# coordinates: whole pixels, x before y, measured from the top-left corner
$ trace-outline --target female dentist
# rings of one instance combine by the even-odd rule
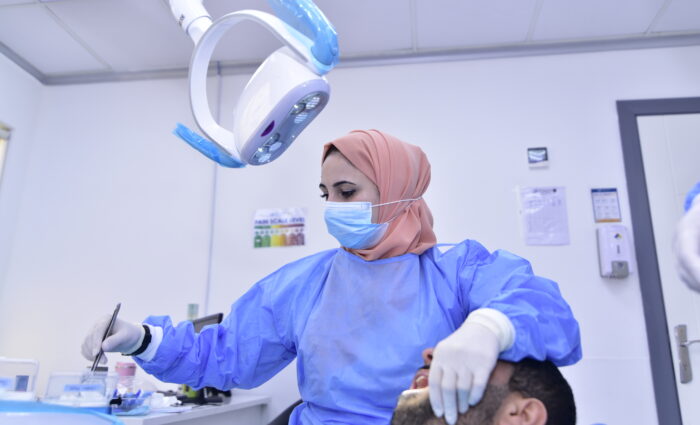
[[[430,165],[422,150],[380,131],[355,131],[324,146],[320,189],[326,201],[325,218],[329,232],[340,241],[341,247],[306,257],[285,266],[255,284],[233,307],[221,324],[208,326],[196,335],[189,321],[174,326],[167,316],[150,317],[141,325],[118,320],[110,336],[101,344],[104,351],[132,355],[145,371],[164,381],[190,385],[195,388],[209,386],[223,389],[256,387],[267,381],[296,357],[299,388],[303,401],[292,413],[289,424],[387,424],[401,392],[410,384],[423,348],[436,346],[430,374],[430,399],[435,413],[454,425],[458,415],[480,400],[497,358],[517,362],[523,358],[548,359],[561,366],[576,363],[581,357],[579,326],[554,282],[534,275],[528,261],[502,250],[491,253],[471,239],[452,245],[436,246],[431,212],[422,197],[430,182]],[[109,317],[97,322],[82,346],[83,355],[91,361],[97,355]]]

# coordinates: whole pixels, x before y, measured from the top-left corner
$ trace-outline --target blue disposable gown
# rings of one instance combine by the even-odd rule
[[[422,365],[421,350],[433,346],[456,330],[473,310],[484,307],[497,309],[509,317],[515,328],[515,341],[511,348],[501,354],[500,359],[515,361],[528,357],[551,360],[558,365],[573,364],[581,358],[579,327],[567,303],[562,298],[555,282],[533,275],[529,262],[506,251],[489,252],[477,242],[467,240],[443,252],[447,246],[433,247],[420,255],[410,254],[368,262],[341,249],[325,251],[288,264],[257,283],[235,303],[221,324],[207,327],[197,336],[188,321],[173,327],[168,316],[149,317],[146,323],[164,328],[163,339],[153,359],[148,362],[137,360],[144,370],[164,381],[186,384],[195,387],[210,386],[222,389],[255,387],[267,381],[296,357],[299,390],[304,401],[292,414],[290,424],[387,424],[401,392],[409,387],[414,373]]]

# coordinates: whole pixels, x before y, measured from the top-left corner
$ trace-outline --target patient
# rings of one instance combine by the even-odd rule
[[[526,359],[517,363],[499,361],[491,374],[487,388],[481,401],[459,417],[457,425],[576,425],[576,410],[572,392],[567,382],[553,363]],[[409,391],[405,391],[400,398],[392,419],[391,425],[437,425],[446,423],[443,418],[435,417],[429,402],[428,385],[428,371],[432,357],[432,349],[426,349],[422,355],[426,364],[417,372]]]

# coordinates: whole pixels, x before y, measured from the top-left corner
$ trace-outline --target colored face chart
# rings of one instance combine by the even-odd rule
[[[254,222],[254,236],[253,247],[258,248],[296,246],[303,246],[305,243],[305,226],[306,210],[303,208],[285,208],[283,209],[265,209],[256,211]]]

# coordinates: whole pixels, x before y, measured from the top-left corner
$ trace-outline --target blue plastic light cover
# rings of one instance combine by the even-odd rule
[[[220,146],[206,139],[187,127],[180,123],[177,123],[177,127],[173,130],[173,134],[179,137],[191,146],[212,160],[223,166],[231,168],[240,168],[245,167],[245,163],[233,157],[222,149]]]
[[[321,75],[327,73],[337,64],[339,56],[339,50],[336,31],[330,22],[312,0],[268,0],[276,15],[283,21],[298,31],[312,41],[309,47],[312,55],[318,63],[316,65]],[[304,44],[308,44],[305,40],[301,40]]]

